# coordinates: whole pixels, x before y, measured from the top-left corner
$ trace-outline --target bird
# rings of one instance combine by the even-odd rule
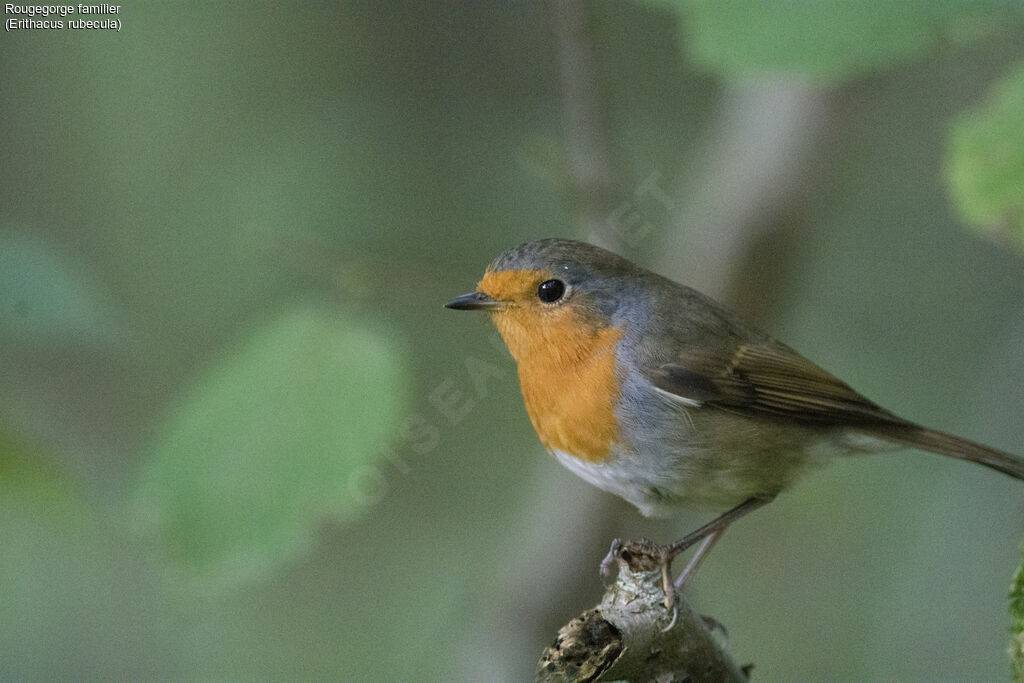
[[[725,511],[672,544],[657,547],[668,605],[731,523],[770,502],[808,471],[837,457],[911,447],[982,465],[1024,480],[1024,458],[911,422],[877,405],[828,372],[704,294],[641,267],[612,252],[585,242],[556,238],[533,240],[504,251],[490,263],[475,290],[446,302],[447,309],[486,311],[515,361],[525,410],[542,445],[563,465],[584,480],[631,503],[646,517],[666,517],[689,505]],[[680,552],[699,543],[692,558],[678,578],[670,581],[671,562]]]

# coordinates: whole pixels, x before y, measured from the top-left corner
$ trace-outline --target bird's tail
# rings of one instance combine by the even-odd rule
[[[963,460],[977,463],[1009,475],[1018,479],[1024,480],[1024,458],[977,443],[943,432],[923,427],[914,423],[901,421],[884,425],[878,428],[876,433],[880,436],[898,443],[931,452]]]

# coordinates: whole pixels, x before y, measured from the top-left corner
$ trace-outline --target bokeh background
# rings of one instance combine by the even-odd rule
[[[707,510],[656,523],[566,473],[541,450],[521,406],[513,364],[484,319],[442,309],[447,298],[470,290],[489,260],[506,247],[543,235],[585,238],[720,298],[888,408],[919,421],[1024,454],[1024,15],[1016,2],[774,2],[639,1],[586,3],[137,3],[121,5],[122,31],[11,30],[0,43],[0,679],[255,678],[526,680],[558,627],[600,598],[598,563],[614,536],[645,535],[667,541],[710,518]],[[763,680],[1006,679],[1006,593],[1024,527],[1024,484],[978,467],[915,452],[837,461],[730,531],[692,585],[693,604],[728,626],[731,651]]]

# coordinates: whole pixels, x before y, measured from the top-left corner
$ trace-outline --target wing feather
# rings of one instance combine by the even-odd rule
[[[781,343],[769,341],[740,344],[719,351],[688,349],[677,355],[676,361],[662,365],[649,374],[649,378],[658,389],[686,400],[746,414],[789,419],[807,423],[861,425],[899,422],[903,421],[866,398],[832,375]]]

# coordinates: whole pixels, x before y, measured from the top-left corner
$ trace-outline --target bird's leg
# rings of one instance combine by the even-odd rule
[[[775,496],[767,495],[748,499],[674,543],[669,545],[658,545],[646,540],[622,542],[616,539],[601,564],[602,577],[607,577],[610,572],[613,560],[629,555],[648,558],[650,568],[660,568],[665,596],[665,604],[668,609],[674,606],[676,591],[682,587],[730,524],[746,514],[770,502]],[[673,581],[671,575],[671,565],[675,557],[696,543],[702,543],[677,581]]]
[[[741,517],[765,505],[774,499],[774,494],[750,498],[672,544],[666,547],[671,559],[688,548],[712,534],[724,529]]]
[[[681,590],[690,576],[695,573],[698,567],[724,533],[725,528],[720,528],[703,539],[686,566],[682,572],[675,580],[674,584],[676,591]]]
[[[730,524],[748,513],[765,505],[774,499],[774,494],[750,498],[672,544],[663,548],[663,578],[666,588],[666,606],[671,605],[674,600],[675,589],[681,589],[688,578],[692,576],[698,566]],[[671,581],[669,573],[671,564],[676,556],[698,542],[702,542],[687,567],[675,582]]]

